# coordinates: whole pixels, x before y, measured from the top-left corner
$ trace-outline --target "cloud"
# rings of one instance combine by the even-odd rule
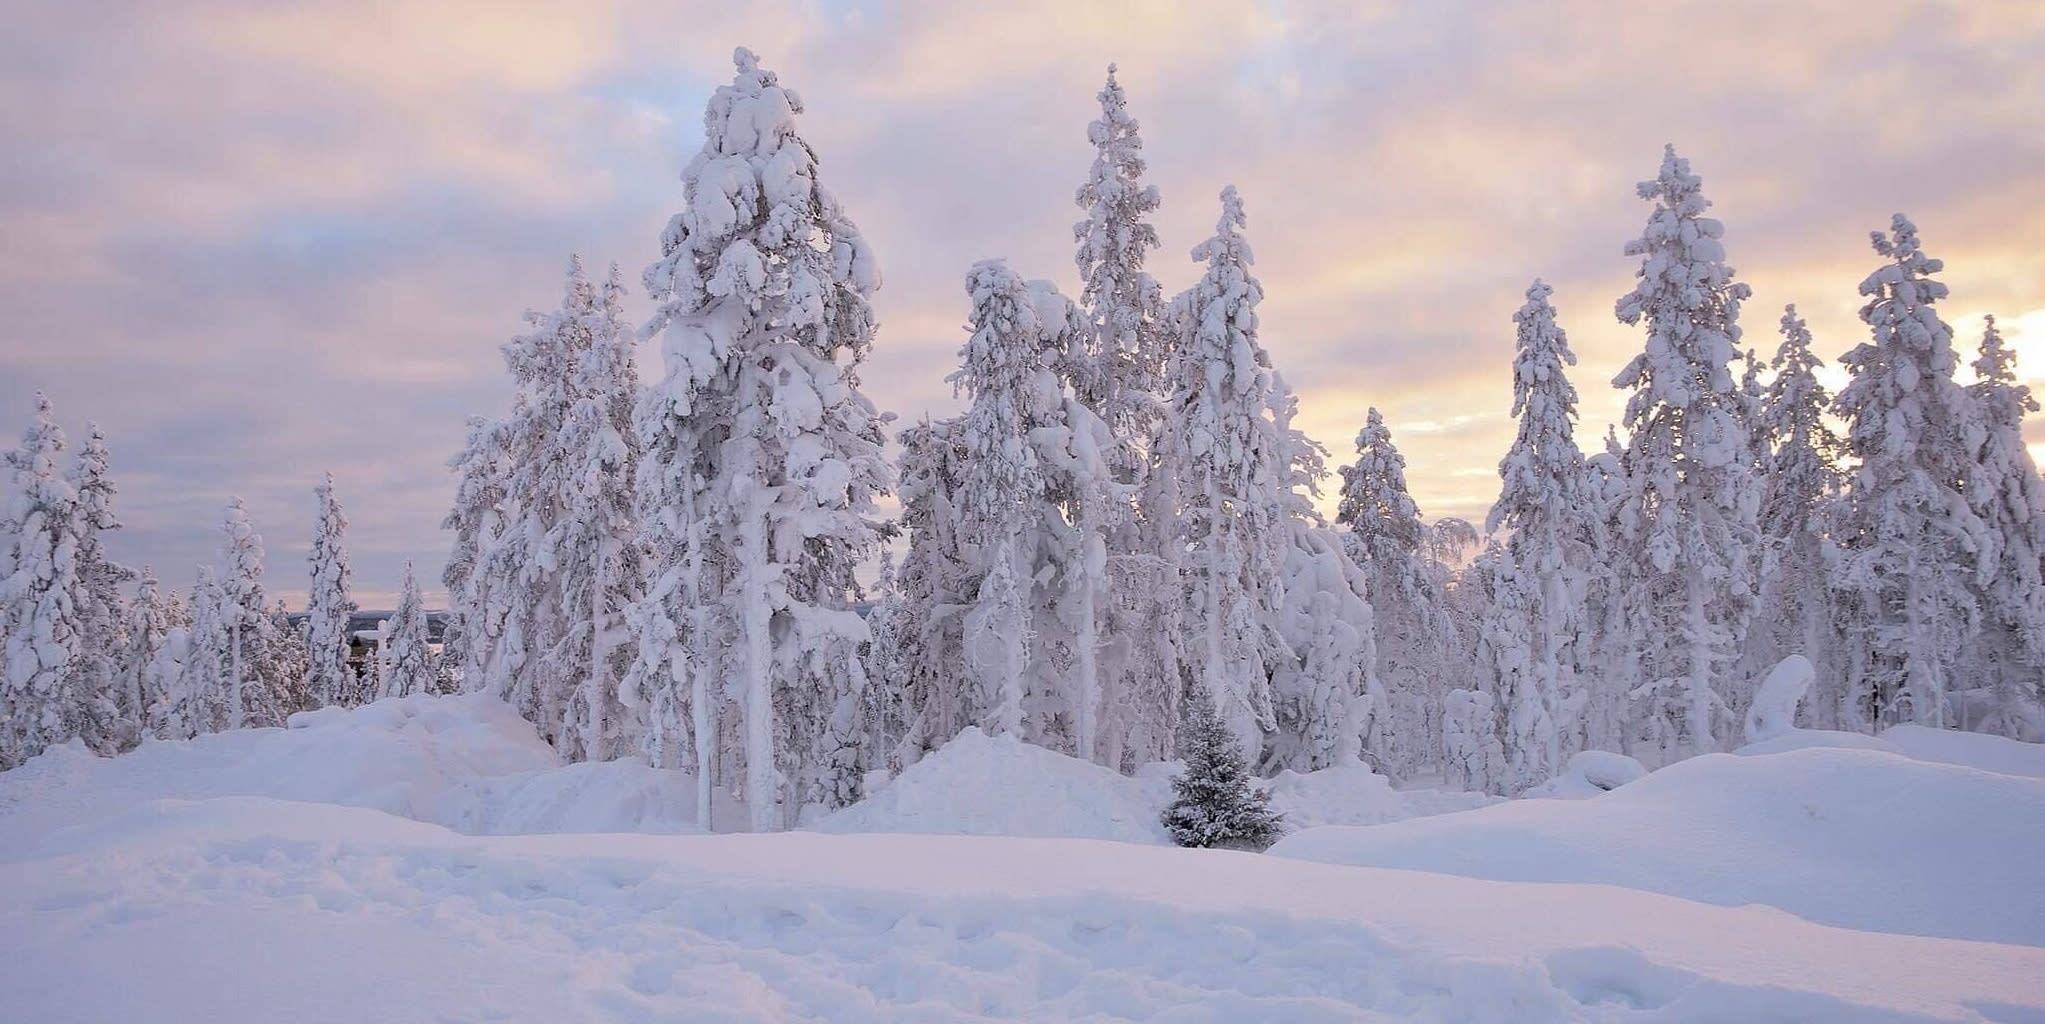
[[[1584,446],[1594,448],[1621,400],[1606,384],[1641,341],[1609,312],[1635,270],[1620,251],[1648,214],[1631,190],[1671,140],[1693,161],[1727,226],[1730,260],[1754,287],[1745,343],[1772,352],[1779,306],[1797,301],[1829,358],[1859,340],[1857,283],[1878,263],[1865,238],[1902,208],[1943,259],[1963,347],[1981,310],[1999,310],[2034,387],[2045,382],[2045,186],[2045,12],[2027,3],[1399,4],[1137,2],[1101,5],[816,2],[744,6],[608,0],[583,4],[83,2],[19,11],[0,47],[0,130],[13,144],[0,174],[0,428],[26,419],[32,389],[48,387],[75,436],[92,417],[109,429],[129,527],[115,549],[181,585],[216,546],[215,525],[228,494],[243,493],[269,541],[275,591],[299,590],[318,473],[333,468],[349,509],[364,600],[390,601],[404,558],[434,578],[447,543],[437,530],[464,415],[501,410],[507,392],[496,350],[528,307],[553,305],[567,252],[620,263],[634,281],[681,197],[676,174],[700,139],[700,107],[744,42],[802,94],[824,177],[878,248],[888,283],[876,302],[884,329],[864,378],[876,402],[908,419],[957,407],[945,382],[963,337],[965,268],[991,255],[1073,291],[1072,196],[1092,156],[1084,134],[1105,64],[1118,61],[1164,201],[1152,270],[1173,290],[1197,276],[1187,251],[1211,231],[1222,184],[1243,189],[1265,292],[1264,343],[1303,399],[1299,423],[1343,461],[1367,405],[1385,411],[1425,511],[1480,519],[1508,440],[1510,317],[1532,277],[1546,277],[1580,357]]]

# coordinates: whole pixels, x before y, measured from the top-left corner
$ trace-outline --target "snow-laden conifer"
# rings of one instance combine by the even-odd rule
[[[161,736],[163,704],[172,695],[182,660],[185,626],[174,594],[165,594],[151,568],[145,565],[139,576],[136,596],[131,605],[118,685],[122,705],[137,709],[137,723],[141,734]]]
[[[1739,351],[1739,305],[1750,293],[1725,262],[1722,224],[1703,215],[1710,205],[1688,163],[1667,147],[1658,176],[1637,186],[1640,197],[1656,204],[1641,237],[1626,244],[1626,254],[1643,258],[1635,288],[1615,303],[1620,321],[1647,326],[1646,348],[1614,379],[1615,387],[1633,390],[1626,407],[1628,504],[1625,566],[1650,594],[1651,621],[1635,623],[1638,654],[1647,674],[1635,705],[1645,738],[1666,756],[1717,749],[1716,723],[1729,706],[1725,675],[1733,666],[1752,611],[1758,494],[1743,413],[1745,404],[1730,368]]]
[[[501,557],[505,519],[503,515],[505,454],[498,424],[482,417],[471,417],[464,448],[448,461],[457,478],[455,502],[440,526],[455,533],[454,545],[441,575],[451,611],[442,654],[455,665],[454,673],[462,691],[486,689],[504,652],[500,642],[504,603],[514,582],[506,569],[509,560]],[[360,681],[366,690],[370,681]]]
[[[802,100],[741,47],[733,82],[716,90],[706,111],[704,145],[682,174],[687,204],[662,235],[662,256],[644,275],[658,309],[645,331],[661,336],[666,374],[640,419],[653,503],[689,510],[689,525],[655,523],[648,533],[661,613],[635,612],[634,622],[690,625],[681,672],[649,673],[689,692],[697,723],[709,726],[710,703],[733,702],[743,724],[742,742],[698,768],[704,778],[742,772],[754,829],[782,828],[803,805],[840,806],[859,795],[858,709],[865,680],[858,653],[869,633],[851,604],[858,593],[853,567],[870,555],[882,531],[872,505],[888,484],[878,412],[859,390],[856,368],[871,347],[875,324],[868,298],[881,284],[874,253],[819,178],[815,153],[795,130]]]
[[[1984,605],[1983,638],[1972,651],[1978,684],[1990,689],[1982,721],[1962,721],[1961,725],[2032,739],[2045,710],[2045,582],[2041,582],[2041,568],[2045,568],[2045,485],[2024,443],[2024,416],[2040,409],[2029,388],[2018,383],[2014,353],[2004,342],[1993,316],[1988,316],[1974,368],[1977,381],[1968,388],[1979,412],[1980,436],[1975,455],[1975,475],[1967,484],[1970,502],[1984,523],[1994,559],[1984,559],[1986,572],[1979,583]]]
[[[525,314],[531,329],[507,342],[501,349],[517,390],[512,412],[498,423],[496,440],[501,446],[502,524],[492,544],[482,550],[479,568],[499,621],[486,642],[494,649],[486,655],[487,687],[518,709],[552,744],[572,756],[581,752],[566,736],[568,711],[575,688],[589,671],[584,623],[569,614],[567,595],[587,553],[574,549],[571,541],[580,539],[571,502],[586,453],[566,451],[564,444],[568,422],[577,402],[576,367],[591,343],[589,324],[596,295],[578,260],[571,260],[558,307]]]
[[[1190,688],[1185,701],[1186,721],[1182,729],[1185,769],[1173,780],[1175,798],[1162,815],[1163,824],[1180,846],[1261,851],[1283,835],[1283,817],[1269,807],[1269,794],[1256,787],[1236,735],[1220,717],[1205,688],[1197,684]]]
[[[1584,460],[1573,436],[1578,396],[1565,371],[1576,362],[1549,298],[1553,290],[1538,278],[1527,290],[1525,304],[1514,315],[1517,328],[1512,415],[1520,420],[1514,443],[1500,464],[1501,494],[1486,520],[1489,532],[1504,534],[1505,561],[1511,568],[1500,584],[1510,588],[1512,600],[1496,608],[1499,627],[1513,629],[1507,613],[1515,608],[1526,615],[1516,624],[1526,646],[1523,667],[1517,654],[1496,665],[1517,670],[1510,679],[1502,672],[1496,692],[1505,700],[1507,730],[1503,742],[1511,767],[1508,788],[1517,791],[1552,776],[1581,742],[1581,729],[1570,710],[1582,702],[1583,663],[1589,652],[1585,608],[1590,582],[1597,523],[1591,511]]]
[[[561,677],[575,682],[567,698],[561,745],[569,757],[600,760],[622,756],[638,745],[647,711],[642,693],[624,683],[636,651],[626,641],[626,611],[641,593],[642,579],[634,505],[634,482],[638,460],[638,438],[631,419],[640,388],[631,357],[635,334],[623,319],[623,280],[614,264],[602,286],[590,292],[588,304],[575,312],[578,340],[573,368],[573,399],[556,449],[574,468],[568,477],[563,516],[552,539],[560,578],[561,622],[556,643],[546,654],[558,664]],[[571,278],[581,275],[579,259],[571,267]]]
[[[404,568],[399,601],[390,619],[387,637],[380,652],[385,668],[378,697],[400,697],[437,692],[437,669],[432,656],[424,604],[411,564],[408,560]]]
[[[306,686],[314,702],[321,705],[353,706],[364,702],[361,681],[349,662],[350,647],[349,620],[358,607],[351,597],[351,572],[345,546],[345,532],[349,523],[334,495],[334,479],[329,472],[315,488],[317,515],[311,557],[311,580],[308,592],[306,628],[308,659]]]
[[[167,739],[184,739],[229,728],[227,710],[227,678],[231,640],[229,618],[223,608],[223,595],[217,573],[211,565],[201,565],[190,596],[186,650],[178,673],[160,702],[158,736]]]
[[[1013,726],[1025,740],[1093,760],[1101,739],[1100,612],[1106,588],[1102,534],[1130,490],[1114,481],[1102,453],[1110,444],[1108,429],[1091,410],[1065,393],[1055,368],[1061,355],[1087,327],[1078,309],[1045,282],[1026,282],[999,260],[975,265],[966,282],[973,307],[960,370],[949,378],[970,401],[956,428],[963,455],[957,504],[964,571],[977,592],[965,610],[965,650],[982,686],[962,701],[978,710],[984,730],[997,735]]]
[[[1167,376],[1169,394],[1165,459],[1175,469],[1179,508],[1178,530],[1187,580],[1182,639],[1196,684],[1206,688],[1222,721],[1255,762],[1261,762],[1265,738],[1278,728],[1269,688],[1272,669],[1294,658],[1277,629],[1283,599],[1284,568],[1293,542],[1292,522],[1316,517],[1300,487],[1322,475],[1322,450],[1278,418],[1289,400],[1258,340],[1257,306],[1263,292],[1250,271],[1254,256],[1241,231],[1247,222],[1240,197],[1232,185],[1221,192],[1222,213],[1214,236],[1193,249],[1193,258],[1207,265],[1198,283],[1174,300],[1172,317],[1179,330]]]
[[[1268,743],[1263,763],[1269,768],[1305,772],[1363,761],[1367,743],[1377,742],[1368,759],[1380,767],[1390,767],[1382,733],[1425,734],[1424,724],[1416,719],[1385,728],[1382,723],[1403,711],[1379,680],[1379,659],[1368,573],[1351,558],[1346,534],[1302,520],[1290,524],[1292,539],[1287,555],[1278,630],[1291,656],[1274,665],[1270,683],[1276,728]]]
[[[303,678],[280,679],[273,648],[278,641],[262,579],[265,554],[261,538],[250,521],[244,501],[237,496],[230,501],[222,523],[223,544],[217,594],[218,627],[224,639],[225,658],[217,685],[222,716],[213,726],[218,729],[282,726],[289,714],[300,709],[298,693]]]
[[[127,646],[128,605],[124,588],[137,577],[133,570],[113,560],[107,553],[102,533],[122,527],[112,507],[117,492],[111,477],[109,452],[103,432],[95,425],[89,425],[87,441],[81,446],[69,477],[77,501],[73,531],[77,540],[74,574],[77,586],[73,599],[79,625],[79,646],[66,687],[78,707],[77,733],[93,751],[107,755],[129,748],[140,739],[141,709],[120,698],[121,653]]]
[[[66,446],[64,435],[53,419],[51,402],[38,392],[35,416],[18,447],[6,453],[14,490],[0,536],[0,642],[0,769],[11,767],[77,734],[87,709],[83,696],[72,691],[82,625],[78,609],[79,495],[57,463]]]
[[[898,722],[882,721],[878,759],[893,769],[905,767],[980,719],[979,686],[968,673],[961,609],[976,597],[976,582],[965,554],[960,507],[967,454],[960,440],[957,419],[925,420],[900,432],[901,455],[898,464],[901,525],[908,535],[908,548],[896,569],[883,608],[891,613],[885,637],[876,632],[869,675],[900,694],[886,702],[899,707]]]
[[[1841,359],[1852,378],[1834,401],[1834,411],[1847,421],[1846,446],[1859,464],[1851,476],[1833,539],[1840,547],[1831,586],[1843,599],[1847,679],[1854,681],[1847,712],[1850,724],[1864,729],[1907,721],[1936,726],[1947,724],[1947,696],[1957,667],[1981,624],[1976,576],[1993,563],[1988,530],[1961,487],[1974,476],[1980,425],[1973,399],[1953,380],[1957,362],[1950,329],[1934,308],[1948,288],[1930,276],[1944,267],[1922,251],[1914,224],[1897,213],[1888,233],[1872,233],[1874,249],[1887,260],[1859,286],[1869,300],[1859,313],[1872,335]]]
[[[1178,720],[1179,665],[1177,645],[1145,642],[1138,638],[1167,626],[1176,617],[1177,570],[1172,551],[1173,491],[1163,480],[1151,480],[1161,456],[1161,390],[1169,331],[1161,288],[1143,266],[1159,241],[1149,218],[1159,209],[1159,191],[1146,181],[1142,138],[1112,64],[1099,95],[1100,115],[1087,129],[1096,152],[1086,180],[1074,197],[1086,218],[1074,226],[1081,290],[1079,299],[1089,326],[1068,373],[1078,399],[1109,427],[1113,441],[1102,453],[1116,482],[1134,489],[1135,508],[1127,497],[1114,503],[1120,514],[1100,525],[1108,584],[1100,614],[1104,638],[1098,666],[1104,692],[1105,742],[1122,750],[1102,749],[1095,759],[1114,764],[1168,757]]]
[[[1832,644],[1832,612],[1824,554],[1827,521],[1843,477],[1838,463],[1844,446],[1824,417],[1832,398],[1815,373],[1824,363],[1814,354],[1809,329],[1793,305],[1785,307],[1781,323],[1782,342],[1771,364],[1773,374],[1762,397],[1763,497],[1758,517],[1766,569],[1761,578],[1758,611],[1749,644],[1753,667],[1771,666],[1790,654],[1801,654],[1822,670],[1804,705],[1813,725],[1831,729],[1841,725],[1842,680]]]
[[[1405,482],[1405,464],[1378,409],[1372,407],[1356,438],[1356,462],[1339,469],[1343,483],[1335,522],[1348,527],[1347,545],[1365,574],[1375,629],[1376,673],[1389,694],[1370,720],[1366,745],[1394,775],[1407,775],[1434,761],[1441,737],[1429,724],[1439,719],[1431,712],[1443,700],[1448,632],[1438,586],[1422,552],[1427,532]]]

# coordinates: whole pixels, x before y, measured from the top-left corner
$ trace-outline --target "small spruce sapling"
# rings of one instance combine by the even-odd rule
[[[1269,794],[1254,787],[1236,738],[1219,717],[1211,697],[1202,686],[1194,684],[1187,697],[1184,739],[1186,768],[1174,781],[1175,798],[1162,815],[1163,824],[1180,846],[1262,851],[1283,835],[1282,815],[1269,807]]]

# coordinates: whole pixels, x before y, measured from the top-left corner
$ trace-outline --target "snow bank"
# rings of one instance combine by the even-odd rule
[[[1368,828],[1328,828],[1306,831],[1279,842],[1271,854],[1334,863],[1418,869],[1500,880],[1604,883],[1722,905],[1764,903],[1821,923],[1872,930],[2045,945],[2045,863],[2035,855],[2045,831],[2045,781],[1864,750],[1808,749],[1775,754],[1704,756],[1680,762],[1589,801],[1516,801],[1460,814]]]
[[[1479,793],[1427,790],[1395,791],[1388,779],[1360,763],[1302,774],[1286,770],[1265,784],[1274,808],[1282,812],[1288,832],[1328,825],[1371,825],[1471,809],[1496,802],[1500,799]]]
[[[1874,736],[1856,733],[1795,729],[1739,749],[1735,753],[1747,756],[1776,754],[1805,749],[1852,749],[1881,751],[1921,761],[1966,767],[1988,772],[2032,778],[2045,778],[2045,744],[2029,743],[1986,734],[1908,725],[1894,727]]]
[[[1158,822],[1173,796],[1172,781],[1183,766],[1175,762],[1143,765],[1133,778],[1050,750],[970,728],[859,803],[825,818],[815,828],[828,833],[918,833],[1090,838],[1168,845],[1171,839]],[[1303,774],[1287,771],[1263,784],[1289,830],[1318,826],[1375,824],[1484,806],[1497,798],[1465,792],[1395,791],[1387,780],[1360,763]]]
[[[476,834],[582,831],[687,831],[695,829],[694,788],[688,776],[629,762],[565,765],[509,706],[489,696],[419,696],[384,700],[356,709],[331,708],[292,716],[287,729],[248,729],[174,742],[150,742],[118,758],[98,758],[76,744],[52,750],[0,776],[0,852],[52,827],[79,823],[150,799],[255,796],[371,808]]]
[[[69,846],[35,862],[0,865],[0,987],[10,1019],[232,1024],[245,1021],[974,1020],[1596,1021],[1692,1020],[1884,1022],[2026,1020],[2045,1012],[2045,949],[1840,931],[1761,908],[1719,908],[1618,888],[1527,885],[1096,841],[903,835],[571,836],[468,837],[371,810],[240,798],[150,803],[68,836]]]

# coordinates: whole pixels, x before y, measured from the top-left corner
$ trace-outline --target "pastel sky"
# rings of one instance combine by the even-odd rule
[[[78,0],[11,6],[0,48],[0,431],[16,437],[43,388],[74,440],[95,420],[109,433],[127,526],[111,545],[182,589],[215,550],[224,502],[242,494],[267,541],[272,590],[296,602],[304,587],[316,479],[331,469],[349,514],[359,599],[388,608],[404,560],[436,579],[448,545],[439,529],[465,415],[503,410],[509,390],[497,351],[527,308],[553,306],[570,251],[638,278],[681,194],[677,173],[700,140],[701,107],[743,43],[803,96],[823,178],[876,245],[886,277],[868,392],[904,420],[957,408],[944,380],[964,336],[966,268],[989,256],[1075,291],[1072,196],[1092,157],[1085,135],[1106,64],[1118,61],[1164,202],[1152,270],[1171,292],[1195,279],[1187,251],[1212,229],[1223,184],[1242,189],[1264,288],[1263,342],[1301,397],[1301,425],[1344,463],[1369,405],[1385,411],[1424,513],[1482,519],[1507,442],[1513,314],[1530,279],[1546,277],[1578,354],[1587,448],[1620,407],[1608,381],[1641,342],[1611,314],[1637,265],[1621,253],[1649,213],[1632,184],[1654,172],[1665,141],[1691,159],[1727,228],[1729,259],[1752,288],[1746,343],[1772,353],[1782,304],[1798,303],[1829,360],[1861,340],[1856,285],[1878,262],[1866,239],[1899,209],[1912,215],[1953,292],[1944,308],[1970,360],[1984,311],[1998,313],[2034,389],[2045,387],[2045,11],[2035,0],[1646,3],[978,3],[324,2]],[[2032,418],[2033,450],[2045,455],[2045,417]]]

